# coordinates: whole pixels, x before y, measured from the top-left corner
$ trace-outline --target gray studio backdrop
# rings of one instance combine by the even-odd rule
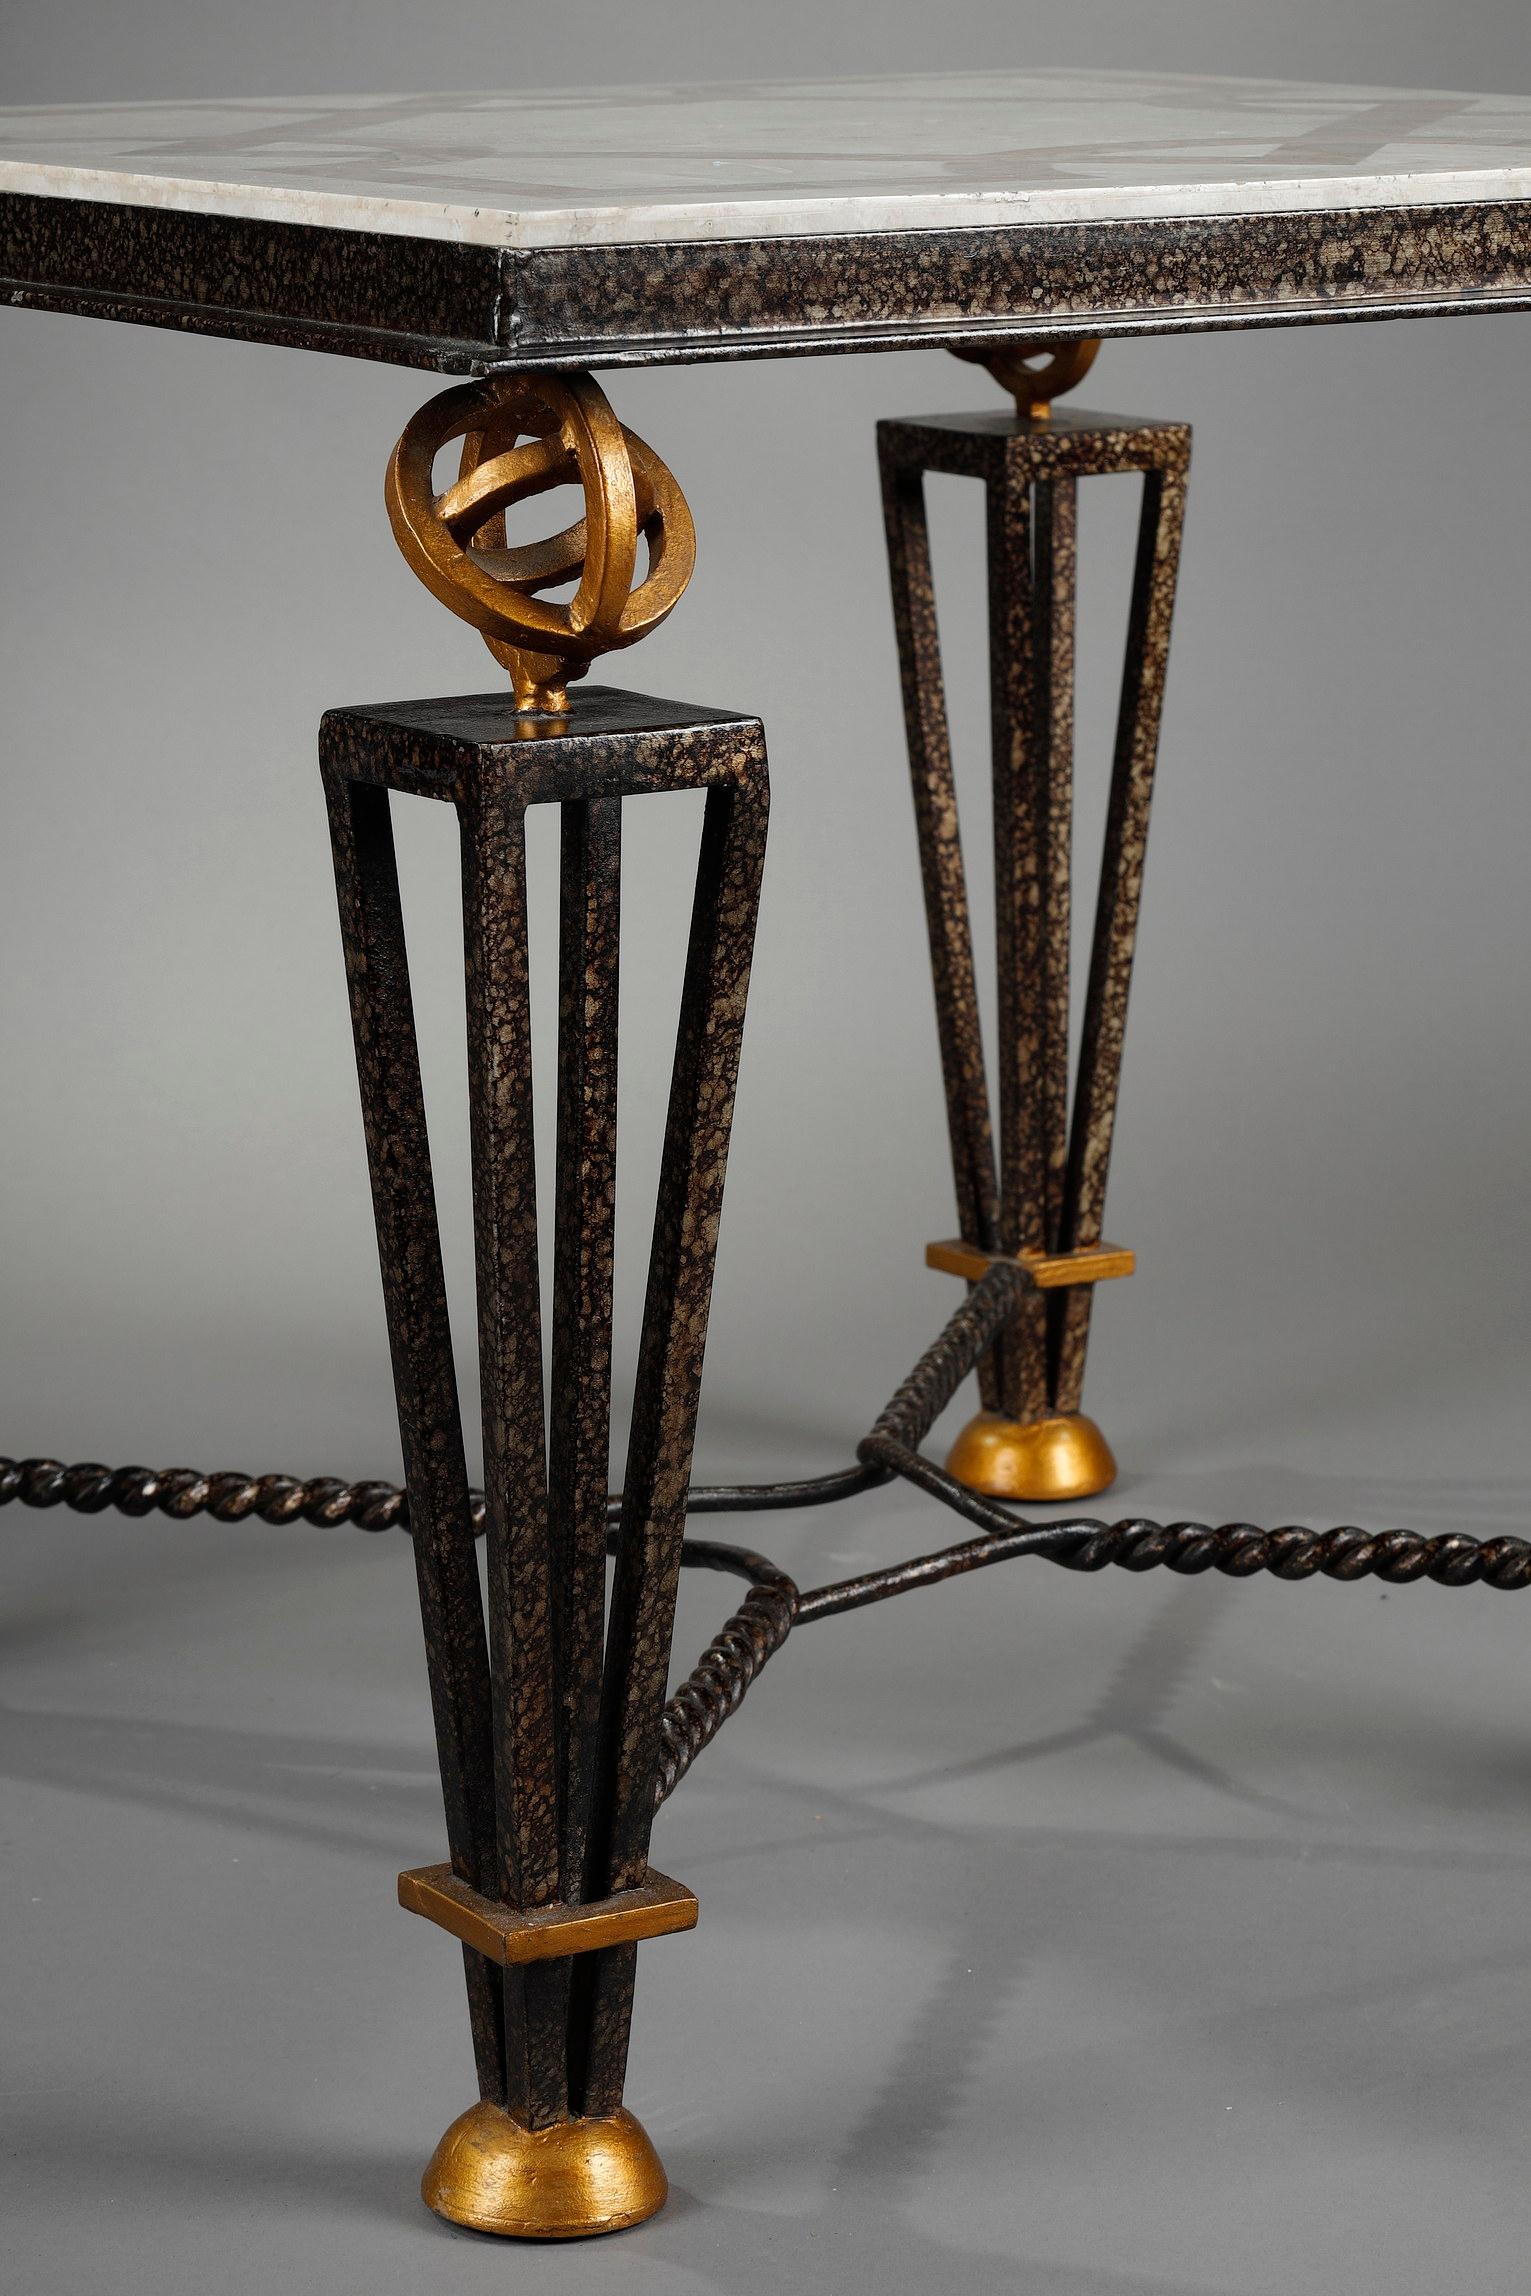
[[[1528,320],[1509,316],[1108,346],[1083,399],[1195,424],[1190,518],[1107,1232],[1138,1249],[1140,1274],[1099,1301],[1089,1398],[1122,1458],[1124,1509],[1265,1519],[1522,1526],[1531,1455],[1526,1439],[1531,785],[1531,462],[1525,417]],[[476,638],[429,600],[392,548],[380,497],[385,456],[431,377],[18,311],[0,313],[0,673],[5,699],[0,915],[4,1448],[122,1461],[387,1476],[397,1451],[314,739],[326,705],[489,688],[499,676]],[[983,375],[934,353],[640,373],[613,380],[618,411],[672,464],[698,519],[698,573],[680,610],[617,674],[653,691],[761,712],[774,766],[772,842],[710,1344],[700,1471],[788,1472],[841,1461],[955,1300],[921,1252],[953,1219],[876,491],[874,418],[999,401]],[[1083,0],[1071,8],[717,3],[196,6],[193,0],[3,0],[0,102],[1080,63],[1531,91],[1531,32],[1521,0]],[[685,924],[694,819],[683,805],[634,809],[625,926],[623,1314],[631,1342]],[[413,807],[402,834],[445,1217],[460,1314],[470,1295],[459,934],[450,824]],[[1131,483],[1085,488],[1080,769],[1083,873],[1098,830],[1127,592]],[[933,482],[943,629],[983,929],[986,737],[978,491]],[[68,1563],[55,1522],[38,1601],[90,1644],[92,1583],[130,1604],[128,1567],[89,1530]],[[794,1531],[807,1570],[945,1536],[918,1511]],[[1270,2280],[1230,2217],[1219,2262],[1175,2287],[1336,2287],[1339,2250]],[[305,1596],[301,1557],[282,1547],[286,1605],[262,1611],[272,1663]],[[891,1625],[876,1647],[920,1696],[930,1645]],[[421,1718],[405,1578],[390,1660]],[[955,1594],[930,1630],[949,1659],[977,1614]],[[797,2249],[775,2279],[685,2279],[684,2286],[815,2285]],[[1051,1635],[1105,1597],[1047,1587]],[[1328,1613],[1326,1656],[1342,1673],[1356,1609]],[[1157,2289],[1170,2280],[1090,2275],[1035,2287]],[[898,1735],[909,1713],[883,1686],[866,1727]],[[1473,1616],[1511,1678],[1507,1625]],[[356,1601],[325,1562],[316,1600]],[[798,2074],[773,2069],[779,2124]],[[539,923],[553,922],[545,840]],[[958,1688],[927,1688],[949,1723]]]

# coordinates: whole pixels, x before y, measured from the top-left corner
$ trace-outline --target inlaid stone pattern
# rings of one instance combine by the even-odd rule
[[[1531,98],[1322,86],[1268,81],[1059,70],[629,89],[0,109],[0,191],[517,249],[741,239],[1195,216],[1244,216],[1531,199]]]

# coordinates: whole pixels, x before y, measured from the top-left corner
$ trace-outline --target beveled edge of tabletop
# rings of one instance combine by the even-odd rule
[[[1296,324],[1531,306],[1531,200],[859,233],[838,236],[514,249],[70,198],[0,192],[0,297],[13,304],[362,357],[460,376],[513,367],[612,367],[956,344],[1025,336],[1103,336]]]

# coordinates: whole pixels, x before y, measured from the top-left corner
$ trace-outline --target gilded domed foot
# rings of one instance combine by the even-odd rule
[[[948,1472],[969,1489],[997,1498],[1052,1504],[1091,1496],[1109,1489],[1117,1473],[1115,1458],[1097,1424],[1082,1414],[1058,1415],[1027,1424],[982,1411],[959,1433],[946,1462]]]
[[[618,2231],[642,2223],[663,2207],[669,2188],[663,2167],[641,2123],[624,2109],[609,2117],[569,2120],[541,2130],[530,2131],[494,2104],[481,2101],[459,2117],[443,2136],[422,2179],[422,2197],[435,2212],[451,2222],[482,2232],[529,2239],[571,2239]]]

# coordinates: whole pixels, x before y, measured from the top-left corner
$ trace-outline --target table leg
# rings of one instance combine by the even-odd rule
[[[959,1435],[948,1465],[962,1484],[996,1496],[1056,1502],[1108,1488],[1116,1467],[1102,1433],[1080,1410],[1093,1284],[1104,1274],[1099,1255],[1184,509],[1190,438],[1187,427],[1051,410],[881,423],[878,429],[894,606],[961,1237],[971,1256],[1053,1263],[1049,1288],[1024,1295],[978,1368],[982,1411]],[[976,477],[986,486],[997,944],[998,1155],[983,1045],[924,499],[927,470]],[[1078,481],[1087,475],[1141,473],[1144,493],[1106,834],[1072,1108],[1070,1097],[1070,946],[1072,926],[1073,711]],[[934,1265],[959,1265],[949,1248],[931,1247]]]
[[[622,425],[592,378],[506,375],[445,391],[412,418],[391,457],[384,497],[403,554],[436,597],[478,628],[511,681],[500,695],[329,714],[321,734],[367,1132],[448,1820],[450,1865],[401,1875],[400,1899],[464,1941],[479,2063],[480,2099],[444,2136],[422,2186],[431,2207],[474,2228],[553,2238],[635,2224],[663,2204],[665,2177],[647,2136],[622,2106],[637,1941],[695,1921],[692,1893],[649,1871],[647,1848],[662,1780],[678,1772],[664,1710],[699,1388],[769,799],[759,722],[577,685],[596,656],[634,642],[674,607],[690,576],[696,538],[683,494],[658,455]],[[615,1202],[618,955],[622,801],[639,793],[705,791],[698,873],[607,1620],[606,1590]],[[448,800],[458,812],[462,849],[478,1330],[483,1408],[485,1591],[480,1606],[388,808],[397,792]],[[557,1172],[550,1377],[545,1391],[533,1118],[524,813],[535,802],[558,802],[562,820]],[[584,492],[585,517],[542,544],[510,545],[508,508],[572,480]],[[456,479],[437,488],[441,450],[461,441]]]
[[[653,2145],[622,2104],[637,1939],[695,1920],[691,1895],[650,1872],[647,1850],[660,1787],[667,1680],[710,1292],[765,838],[768,787],[759,724],[593,691],[566,723],[527,722],[507,696],[330,715],[322,739],[361,1086],[448,1827],[450,1867],[401,1876],[401,1898],[464,1939],[481,2098],[443,2137],[422,2188],[436,2211],[472,2228],[548,2238],[621,2228],[654,2213],[667,2189]],[[637,1373],[609,1622],[606,1581],[615,1193],[618,909],[622,801],[643,791],[705,790],[700,857]],[[480,1600],[390,821],[390,791],[452,801],[462,833],[474,1205],[483,1415],[486,1587]],[[527,803],[552,800],[562,815],[558,1133],[551,1367],[545,1395],[533,1131],[524,821]]]

